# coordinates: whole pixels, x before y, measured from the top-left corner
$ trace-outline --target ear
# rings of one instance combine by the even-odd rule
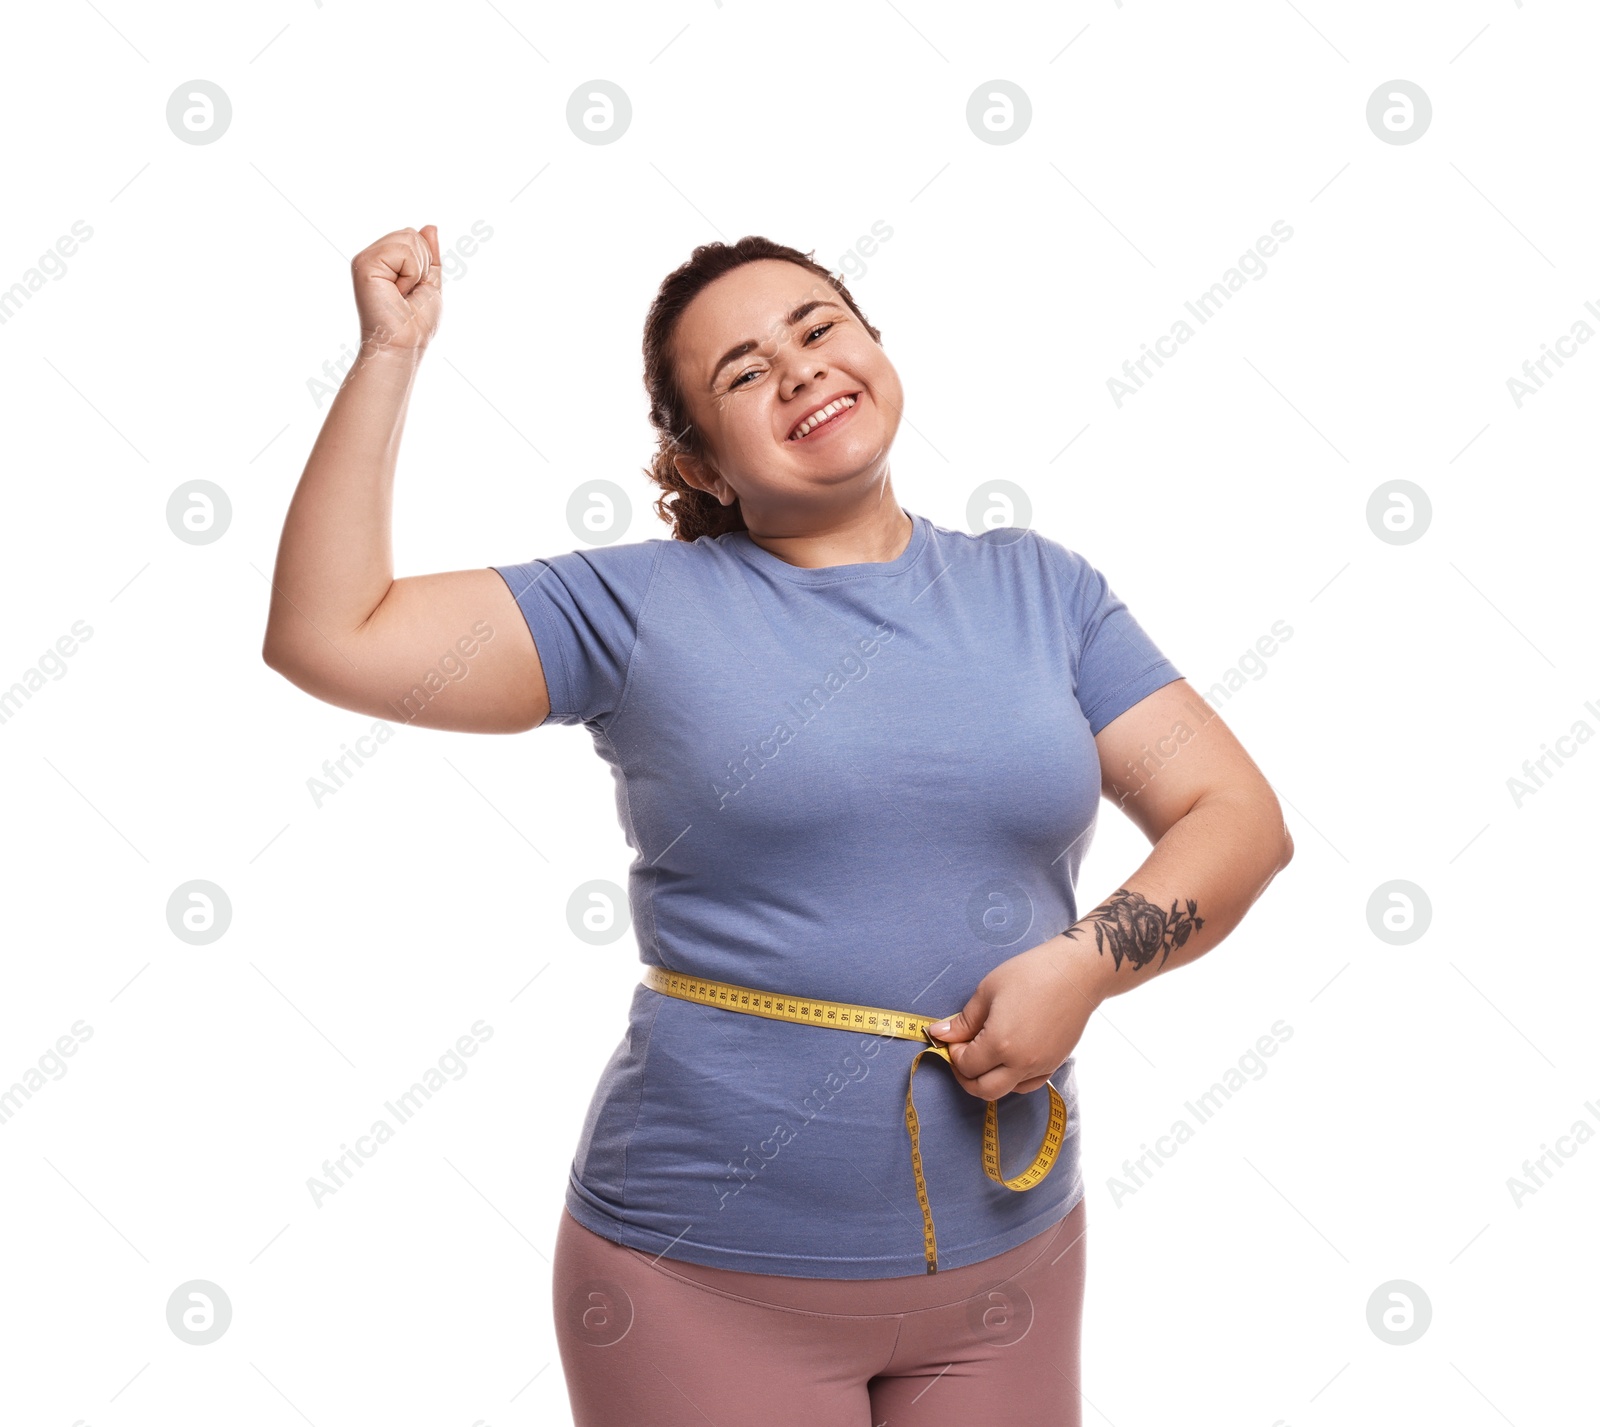
[[[674,464],[679,474],[690,486],[714,497],[723,506],[730,506],[736,498],[736,492],[700,458],[686,454],[678,454],[673,457]]]

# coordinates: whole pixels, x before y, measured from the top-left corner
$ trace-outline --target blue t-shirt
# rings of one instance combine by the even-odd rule
[[[1004,527],[974,537],[909,512],[915,530],[897,559],[805,570],[788,564],[738,532],[688,543],[659,537],[498,566],[528,623],[548,682],[552,724],[584,724],[615,779],[619,821],[632,849],[628,897],[642,961],[684,973],[787,994],[944,1016],[958,1012],[987,971],[1074,923],[1076,874],[1092,837],[1102,788],[1094,733],[1179,674],[1087,559],[1037,532]],[[565,1205],[581,1223],[612,1241],[670,1258],[746,1272],[846,1280],[912,1275],[927,1269],[903,1108],[910,1064],[921,1043],[777,1021],[678,1000],[641,985],[633,992],[628,1025],[596,1088],[571,1167]],[[980,1163],[985,1102],[960,1088],[947,1067],[926,1063],[915,1078],[921,1147],[942,1270],[972,1264],[1012,1248],[1066,1216],[1082,1196],[1074,1058],[1051,1076],[1070,1112],[1064,1146],[1046,1179],[1022,1193],[992,1182]],[[1047,1090],[999,1101],[1002,1174],[1012,1178],[1033,1158],[1048,1124]]]

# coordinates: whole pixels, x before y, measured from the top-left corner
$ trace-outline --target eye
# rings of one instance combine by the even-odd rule
[[[729,384],[728,388],[729,392],[738,388],[744,384],[747,377],[753,377],[756,373],[756,369],[752,368],[742,373]],[[805,341],[808,345],[818,334],[825,333],[836,323],[828,322],[813,328],[808,331]]]

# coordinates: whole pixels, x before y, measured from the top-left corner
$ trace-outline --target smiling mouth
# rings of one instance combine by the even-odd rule
[[[790,441],[803,441],[819,429],[823,429],[836,419],[856,406],[860,397],[860,392],[845,394],[809,417],[786,439]]]

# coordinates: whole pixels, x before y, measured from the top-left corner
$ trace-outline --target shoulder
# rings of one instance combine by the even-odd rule
[[[997,526],[975,533],[932,524],[932,533],[945,562],[962,561],[988,567],[995,573],[1036,581],[1070,593],[1093,568],[1081,554],[1064,543],[1032,527]]]
[[[672,540],[652,539],[579,547],[532,557],[527,560],[494,565],[518,597],[542,585],[546,594],[559,585],[576,594],[603,589],[626,603],[638,605],[647,593],[655,571]]]
[[[606,544],[584,545],[542,557],[542,562],[559,569],[575,569],[581,566],[603,573],[625,577],[651,571],[662,557],[667,547],[679,543],[666,538],[651,538],[642,540],[621,540]]]
[[[712,599],[727,587],[730,571],[740,565],[724,538],[703,537],[691,543],[666,536],[581,547],[536,557],[520,563],[496,565],[521,606],[553,601],[570,610],[637,622],[665,600],[675,603],[702,595]]]
[[[1080,551],[1058,539],[1031,527],[1025,533],[1030,556],[1054,572],[1074,583],[1087,571],[1092,568],[1087,559]]]

